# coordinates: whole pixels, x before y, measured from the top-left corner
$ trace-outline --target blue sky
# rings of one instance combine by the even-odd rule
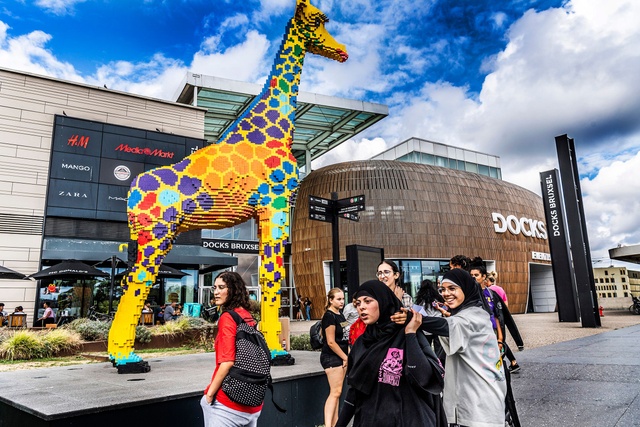
[[[343,64],[308,55],[301,82],[301,90],[386,104],[390,109],[390,117],[316,161],[315,167],[346,160],[367,158],[405,139],[413,136],[499,155],[504,179],[540,193],[539,172],[557,167],[554,137],[566,133],[576,141],[591,245],[596,259],[606,258],[608,247],[640,243],[640,65],[640,2],[634,0],[373,0],[316,0],[312,2],[329,16],[328,30],[348,49],[350,59]],[[179,84],[187,71],[259,83],[266,77],[286,23],[293,11],[294,0],[163,0],[0,0],[0,66],[173,101]]]

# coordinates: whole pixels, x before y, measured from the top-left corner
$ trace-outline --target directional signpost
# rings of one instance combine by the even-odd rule
[[[334,287],[340,287],[340,267],[339,244],[339,235],[338,218],[343,218],[352,221],[359,222],[359,212],[365,210],[365,196],[361,195],[353,197],[341,199],[337,199],[337,193],[332,192],[332,199],[327,199],[314,196],[309,196],[309,219],[314,220],[332,223],[333,266],[333,279]]]
[[[309,196],[309,218],[312,220],[316,220],[326,222],[333,222],[333,200],[326,199],[313,196]]]

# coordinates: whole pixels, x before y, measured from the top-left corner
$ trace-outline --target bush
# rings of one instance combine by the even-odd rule
[[[261,320],[261,306],[259,302],[258,301],[250,300],[250,305],[249,310],[248,310],[255,320],[259,323]]]
[[[13,333],[0,346],[0,355],[5,359],[11,360],[22,359],[31,359],[44,357],[46,354],[46,350],[42,341],[35,332],[24,330]]]
[[[152,335],[151,330],[147,327],[139,325],[136,328],[135,341],[139,342],[140,343],[147,343],[151,341]]]
[[[95,321],[87,319],[78,319],[68,324],[68,328],[80,334],[83,340],[88,341],[104,340],[108,339],[109,330],[111,326],[111,322],[107,322]]]
[[[302,334],[297,336],[291,336],[290,341],[290,346],[291,350],[296,350],[313,351],[310,342],[310,334]]]
[[[198,329],[211,327],[211,323],[202,318],[196,317],[183,316],[187,323],[189,328],[191,328]]]
[[[26,360],[50,357],[64,351],[75,349],[79,347],[81,340],[80,336],[76,332],[61,328],[53,330],[37,332],[26,330],[22,330],[15,332],[11,332],[9,336],[0,344],[0,357],[10,360],[15,360],[19,359]]]
[[[153,335],[179,335],[183,334],[190,328],[189,323],[188,317],[183,316],[176,320],[167,321],[162,325],[157,325],[150,328]]]
[[[63,329],[54,329],[45,333],[41,337],[45,350],[46,356],[52,356],[64,351],[77,349],[81,343],[81,336],[75,331]]]
[[[3,342],[12,335],[11,330],[12,329],[6,328],[0,328],[0,344]]]

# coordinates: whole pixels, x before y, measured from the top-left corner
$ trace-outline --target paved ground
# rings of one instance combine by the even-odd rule
[[[640,316],[622,311],[606,311],[600,328],[582,328],[580,323],[559,323],[557,313],[516,315],[515,318],[525,342],[525,351],[515,353],[522,370],[518,374],[514,374],[512,383],[522,427],[545,427],[549,426],[576,427],[619,427],[640,426],[640,322]],[[307,333],[313,322],[293,322],[291,328],[293,334]]]
[[[576,427],[617,427],[640,426],[640,317],[623,312],[605,312],[602,329],[584,329],[578,324],[559,324],[556,314],[537,314],[519,315],[516,319],[525,338],[525,351],[516,353],[522,371],[513,376],[513,387],[523,427],[545,427],[549,426]],[[20,384],[19,387],[0,388],[0,401],[22,408],[46,418],[54,419],[62,415],[82,411],[95,411],[102,407],[127,407],[141,401],[167,400],[164,384],[169,379],[180,379],[173,382],[173,394],[177,396],[198,396],[210,376],[214,361],[213,353],[199,354],[149,359],[153,371],[143,375],[117,375],[115,369],[107,363],[70,367],[72,366],[2,373],[2,382],[8,384]],[[275,381],[298,376],[323,375],[317,352],[292,352],[297,362],[293,367],[274,367],[273,374]],[[291,329],[294,334],[307,333],[313,322],[292,322]]]
[[[513,375],[513,387],[521,422],[523,427],[545,427],[549,426],[578,427],[592,426],[605,427],[617,427],[640,426],[640,338],[640,325],[637,325],[524,351],[517,354],[519,363],[522,367],[521,372]]]
[[[602,328],[582,328],[580,323],[559,323],[557,313],[541,313],[521,314],[513,315],[522,336],[527,350],[539,347],[614,330],[624,327],[640,324],[640,315],[635,315],[626,310],[604,311],[605,316],[601,318]],[[290,331],[292,335],[308,334],[310,328],[317,320],[310,321],[291,321]],[[517,348],[512,341],[507,339],[513,348]]]

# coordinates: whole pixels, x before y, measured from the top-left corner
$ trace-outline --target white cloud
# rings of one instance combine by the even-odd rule
[[[216,37],[205,40],[201,50],[194,55],[190,68],[191,71],[219,77],[243,81],[255,82],[268,71],[271,59],[265,57],[269,47],[269,42],[266,37],[254,30],[250,30],[246,35],[245,41],[222,51],[218,45],[219,41]]]
[[[386,149],[386,142],[381,138],[375,138],[373,139],[361,139],[357,141],[351,139],[343,143],[312,163],[312,169],[316,169],[328,165],[348,161],[368,159]]]
[[[622,242],[639,242],[640,238],[632,230],[640,228],[640,215],[621,215],[638,208],[620,193],[626,184],[614,180],[612,164],[630,174],[640,146],[640,123],[637,119],[640,108],[640,51],[639,2],[632,0],[572,0],[562,8],[528,12],[511,26],[506,36],[509,43],[503,51],[482,63],[487,75],[479,95],[470,94],[467,88],[440,81],[421,82],[420,68],[444,59],[447,46],[443,43],[418,49],[404,37],[403,18],[425,16],[433,1],[417,0],[412,2],[355,0],[348,2],[316,0],[315,4],[327,12],[343,12],[342,22],[332,21],[326,27],[337,40],[347,46],[351,58],[344,64],[311,55],[306,58],[301,89],[310,91],[383,102],[390,106],[390,116],[361,136],[330,152],[313,164],[325,165],[333,162],[367,158],[404,139],[414,136],[468,148],[501,156],[504,179],[540,193],[539,172],[556,167],[554,137],[566,133],[575,139],[581,172],[591,178],[583,185],[592,247],[596,250]],[[228,78],[261,83],[270,68],[273,48],[265,35],[251,28],[255,19],[239,14],[227,18],[214,35],[205,40],[189,65],[161,55],[137,62],[116,61],[99,67],[92,76],[81,76],[70,63],[59,61],[47,46],[52,36],[41,30],[12,37],[9,27],[0,20],[0,65],[68,80],[79,81],[164,99],[172,99],[186,70]],[[262,19],[293,12],[291,0],[261,0]],[[39,6],[58,11],[69,11],[78,1],[41,1]],[[232,30],[243,38],[235,45],[222,45],[223,36]],[[607,189],[612,190],[619,202],[604,204]],[[496,26],[504,25],[504,16],[497,12],[492,18]],[[412,90],[392,91],[406,85],[413,85]],[[372,17],[367,22],[349,17]]]
[[[171,101],[177,90],[177,85],[185,76],[187,69],[182,62],[167,58],[160,54],[156,54],[150,61],[133,63],[125,61],[116,61],[99,67],[94,75],[87,77],[87,83],[99,86],[106,85],[108,88]]]
[[[605,209],[603,198],[594,200],[601,185],[603,194],[610,179],[600,178],[600,174],[609,177],[608,167],[615,158],[627,160],[640,150],[640,122],[636,119],[640,106],[640,52],[637,48],[640,43],[640,3],[629,0],[615,0],[604,3],[597,0],[572,0],[565,7],[538,12],[531,10],[513,24],[507,34],[508,44],[504,50],[483,65],[490,71],[478,96],[474,97],[463,87],[457,87],[445,82],[427,82],[414,94],[402,93],[390,96],[385,102],[390,106],[390,117],[376,127],[377,134],[368,132],[362,141],[367,141],[377,135],[385,141],[387,147],[412,136],[464,147],[501,156],[503,178],[540,194],[539,172],[557,167],[554,137],[566,133],[575,140],[582,172],[597,177],[587,186],[590,193],[584,197],[587,207],[603,213],[595,219],[589,211],[589,231],[599,236],[591,239],[592,250],[601,251],[621,241],[639,241],[640,237],[632,231],[640,229],[640,216],[627,214],[640,211],[640,206],[628,201],[635,189],[619,181],[610,197],[619,200]],[[379,49],[378,39],[372,36],[369,51]],[[337,75],[324,68],[325,79]],[[318,163],[323,165],[331,163],[322,158]],[[381,69],[373,68],[369,75],[374,75]],[[377,67],[381,60],[367,64]],[[364,87],[372,83],[364,77]],[[635,176],[629,167],[627,177]],[[329,157],[341,160],[330,152]]]
[[[42,8],[51,13],[58,15],[62,15],[73,14],[75,5],[79,3],[85,2],[87,0],[36,0],[35,5]]]
[[[615,161],[609,165],[601,168],[597,176],[592,179],[585,179],[581,180],[582,191],[585,196],[585,212],[589,233],[590,245],[595,254],[607,256],[606,250],[620,245],[631,245],[640,243],[640,227],[637,213],[640,212],[640,200],[637,196],[640,192],[640,149],[636,155],[624,161]]]
[[[10,37],[8,30],[11,28],[5,23],[0,20],[0,66],[32,73],[50,76],[71,81],[83,82],[84,78],[79,75],[71,64],[67,62],[60,61],[46,48],[46,44],[50,41],[51,35],[41,31],[34,31],[25,35],[14,37]]]

